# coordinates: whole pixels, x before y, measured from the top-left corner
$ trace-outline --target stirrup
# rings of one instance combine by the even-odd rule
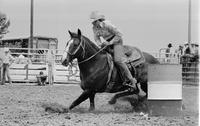
[[[131,88],[135,88],[133,85],[129,84],[128,84],[125,82],[122,84]]]
[[[135,92],[137,95],[139,92],[139,90],[137,86],[136,85],[136,90],[134,86],[129,83],[125,82],[122,84],[131,88],[127,89],[132,92]]]
[[[127,86],[131,88],[136,88],[131,84],[130,83],[132,82],[128,82],[124,81],[123,84],[123,85]]]

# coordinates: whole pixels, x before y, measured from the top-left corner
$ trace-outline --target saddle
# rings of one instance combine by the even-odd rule
[[[135,73],[133,76],[135,76],[136,73],[135,66],[136,67],[145,62],[145,59],[142,52],[141,51],[141,50],[135,47],[128,46],[124,46],[123,50],[124,52],[126,61],[125,61],[130,71],[135,71],[132,73]],[[107,54],[107,58],[108,64],[110,69],[109,70],[107,84],[107,89],[105,90],[110,90],[112,87],[114,83],[112,82],[111,77],[112,79],[112,75],[113,71],[112,73],[114,66],[114,64],[112,56],[108,53]]]
[[[140,65],[140,64],[145,62],[145,59],[142,52],[141,51],[141,50],[135,47],[128,46],[124,46],[123,50],[126,57],[126,63],[128,66],[128,68],[130,64],[131,65],[135,67],[139,65]]]

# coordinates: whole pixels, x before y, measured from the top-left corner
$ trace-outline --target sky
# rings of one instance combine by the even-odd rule
[[[122,32],[124,44],[138,47],[142,50],[148,52],[158,52],[160,48],[165,48],[171,42],[175,47],[188,41],[188,0],[34,0],[34,35],[44,36],[49,37],[56,37],[58,40],[58,48],[62,50],[66,42],[70,39],[69,37],[68,30],[71,30],[72,32],[76,32],[78,28],[81,29],[83,35],[94,41],[91,22],[89,16],[92,11],[98,11],[105,15],[106,19],[110,21]],[[30,0],[0,0],[0,11],[7,14],[8,17],[10,18],[11,24],[9,28],[9,33],[5,35],[4,39],[9,38],[30,37]],[[199,12],[198,7],[199,5],[198,0],[192,0],[191,31],[191,41],[199,43],[198,27],[199,29]]]

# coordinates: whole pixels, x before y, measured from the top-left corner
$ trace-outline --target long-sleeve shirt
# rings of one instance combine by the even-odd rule
[[[7,54],[5,53],[2,58],[4,64],[12,64],[10,63],[14,61],[14,59],[8,52]]]
[[[97,44],[97,45],[101,45],[101,37],[106,40],[107,40],[111,38],[113,39],[109,42],[111,43],[116,44],[122,44],[122,35],[120,31],[113,25],[108,21],[103,21],[102,24],[97,26],[98,25],[95,25],[93,26],[94,38]]]

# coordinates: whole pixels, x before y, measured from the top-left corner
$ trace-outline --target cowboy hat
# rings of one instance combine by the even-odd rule
[[[93,22],[98,20],[101,19],[105,19],[105,17],[102,13],[101,15],[98,11],[93,11],[90,15],[90,19],[94,20],[93,21]]]

